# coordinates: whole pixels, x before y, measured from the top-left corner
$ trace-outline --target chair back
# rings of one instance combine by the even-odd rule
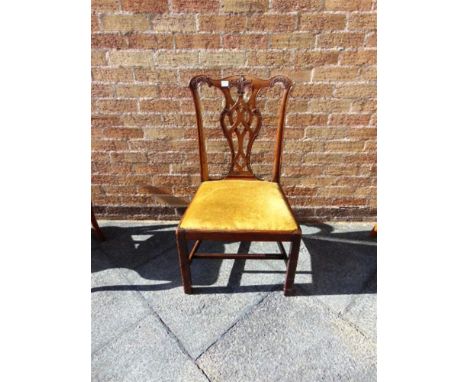
[[[197,121],[201,176],[202,181],[209,180],[207,157],[203,125],[199,87],[202,83],[218,89],[224,94],[225,103],[219,119],[223,133],[227,140],[231,155],[231,161],[228,173],[225,178],[234,178],[257,179],[251,167],[250,161],[253,144],[259,133],[262,126],[262,115],[257,105],[257,96],[262,89],[271,88],[278,84],[282,86],[281,96],[278,111],[278,126],[277,126],[272,178],[273,182],[279,182],[281,167],[281,156],[282,152],[284,124],[287,100],[292,84],[291,80],[283,75],[275,76],[268,80],[259,79],[255,77],[242,75],[232,76],[221,79],[213,79],[203,74],[192,78],[189,85],[194,101]],[[246,89],[250,89],[249,97],[245,97]],[[237,95],[232,95],[231,88],[235,88]]]

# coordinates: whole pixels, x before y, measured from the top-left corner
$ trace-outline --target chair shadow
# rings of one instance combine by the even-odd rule
[[[144,280],[163,282],[165,283],[136,285],[134,284],[93,287],[91,292],[108,291],[155,291],[176,288],[182,285],[179,273],[175,231],[176,224],[163,224],[161,225],[147,225],[126,227],[108,226],[100,227],[108,240],[100,242],[92,235],[92,251],[91,272],[95,273],[109,269],[120,268],[132,270],[138,273]],[[222,260],[215,259],[210,261],[203,260],[208,266],[199,267],[202,264],[192,264],[192,278],[200,272],[202,277],[197,277],[196,281],[198,285],[213,285],[218,278]],[[224,252],[224,243],[213,242],[208,245],[203,243],[201,247],[204,252]],[[193,242],[187,243],[190,249]]]
[[[301,280],[310,278],[310,282],[296,281],[296,295],[304,296],[317,295],[332,295],[377,293],[377,240],[369,236],[369,231],[335,232],[331,225],[320,223],[303,225],[304,232],[313,231],[313,233],[304,233],[300,256],[306,256],[310,269],[298,268],[297,275],[301,275]],[[104,242],[92,241],[92,273],[98,272],[113,268],[126,268],[137,272],[143,279],[158,283],[135,285],[136,284],[101,286],[92,288],[91,292],[110,291],[158,291],[181,287],[175,236],[175,224],[169,225],[148,225],[125,227],[108,226],[101,227],[108,240]],[[222,260],[216,259],[197,259],[192,264],[192,278],[194,285],[194,293],[206,294],[219,293],[269,292],[283,289],[283,284],[251,285],[241,285],[242,275],[249,273],[272,273],[285,274],[284,270],[249,271],[245,269],[246,260],[235,260],[226,286],[214,285],[219,277]],[[224,252],[227,243],[217,242],[202,243],[200,250],[204,252]],[[237,252],[244,253],[249,251],[250,242],[241,242]]]

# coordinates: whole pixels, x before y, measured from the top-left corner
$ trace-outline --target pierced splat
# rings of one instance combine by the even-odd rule
[[[279,108],[279,118],[273,175],[273,181],[279,181],[280,166],[285,110],[286,102],[291,85],[291,81],[287,78],[282,76],[275,76],[269,80],[265,80],[241,75],[228,77],[220,80],[212,79],[206,76],[197,76],[191,79],[190,85],[196,108],[202,180],[208,180],[206,153],[203,129],[203,121],[201,113],[198,85],[202,83],[221,89],[225,99],[225,105],[220,117],[220,123],[231,152],[231,162],[227,178],[256,178],[251,168],[250,159],[253,144],[258,135],[262,125],[262,116],[256,104],[257,95],[261,89],[271,87],[279,82],[284,88],[281,104]],[[231,94],[230,88],[237,88],[237,97]],[[247,88],[251,89],[248,97],[244,96]]]
[[[244,100],[245,87],[251,84],[251,81],[247,81],[243,76],[239,80],[231,82],[237,89],[238,95],[237,100],[234,101],[228,88],[223,88],[222,90],[225,97],[225,108],[221,114],[220,121],[224,134],[228,141],[231,152],[231,165],[229,171],[228,177],[254,177],[250,164],[250,155],[253,143],[261,127],[262,119],[261,113],[256,107],[256,96],[259,89],[253,89],[248,100]]]

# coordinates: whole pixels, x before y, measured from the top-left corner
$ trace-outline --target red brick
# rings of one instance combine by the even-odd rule
[[[179,13],[192,12],[198,13],[199,12],[216,12],[219,8],[219,0],[172,0],[172,4],[173,12]]]
[[[273,34],[271,37],[271,49],[289,49],[293,48],[306,49],[311,49],[315,44],[315,34],[309,33],[284,33],[280,34]]]
[[[94,81],[109,82],[113,83],[128,82],[133,82],[133,73],[131,69],[125,68],[92,68],[92,78]]]
[[[317,43],[318,47],[323,48],[357,48],[362,46],[364,41],[365,33],[351,33],[345,32],[343,33],[323,33],[317,36]]]
[[[376,98],[376,86],[367,84],[347,84],[345,85],[341,85],[336,87],[335,94],[336,97],[347,98],[354,98],[369,97]]]
[[[282,12],[305,11],[316,11],[322,9],[322,0],[272,0],[272,9],[275,11]]]
[[[297,85],[293,88],[291,93],[293,97],[321,97],[332,96],[334,88],[334,85],[322,84],[311,84],[307,85]]]
[[[135,68],[134,71],[135,76],[135,80],[138,82],[163,83],[167,82],[168,83],[174,83],[177,79],[177,70],[165,70],[157,68],[158,69],[150,68]]]
[[[103,84],[92,84],[92,86],[91,93],[92,97],[110,97],[114,96],[114,89],[113,85]]]
[[[294,100],[296,101],[290,103],[287,107],[288,114],[289,113],[298,113],[307,112],[309,108],[308,103],[309,105],[309,100]],[[272,113],[276,113],[278,109],[278,103],[276,102],[272,102],[271,111]],[[292,133],[291,129],[288,129],[288,132]],[[303,135],[303,132],[298,135]],[[276,133],[272,131],[272,134]]]
[[[153,63],[153,52],[150,50],[141,50],[137,51],[129,50],[121,50],[117,51],[109,51],[109,59],[110,65],[129,66],[151,66]]]
[[[350,108],[351,104],[351,100],[341,99],[319,98],[317,99],[313,99],[309,102],[311,102],[310,111],[316,113],[321,113],[342,112],[347,112]]]
[[[121,162],[136,163],[140,162],[144,163],[147,162],[147,158],[145,153],[139,152],[131,152],[125,151],[127,152],[112,152],[110,155],[112,162]]]
[[[264,49],[268,48],[268,36],[261,34],[250,34],[246,35],[238,34],[233,35],[223,35],[223,47],[230,49]]]
[[[160,97],[163,98],[175,98],[179,99],[184,98],[190,98],[192,97],[189,89],[187,85],[182,87],[178,86],[166,86],[161,89],[161,92]]]
[[[327,123],[328,117],[326,114],[295,114],[297,115],[292,114],[287,117],[287,122],[292,125],[299,126],[324,125],[328,124]]]
[[[371,113],[376,112],[377,107],[377,103],[375,99],[371,99],[365,98],[367,99],[358,99],[352,102],[351,111],[354,112],[369,112]]]
[[[92,41],[91,46],[94,48],[105,48],[122,49],[128,47],[128,43],[127,39],[124,35],[116,33],[103,33],[101,34],[92,34],[91,41]]]
[[[220,16],[216,15],[204,16],[203,15],[199,17],[200,31],[213,32],[244,32],[247,27],[247,18],[243,16]]]
[[[245,13],[260,12],[264,12],[268,10],[268,0],[221,0],[221,9],[226,13]]]
[[[330,141],[324,143],[324,151],[341,152],[358,152],[363,151],[365,142],[361,141]]]
[[[256,51],[247,53],[247,66],[287,66],[293,64],[293,57],[289,52],[285,51],[281,52],[263,51]]]
[[[164,13],[168,11],[168,0],[121,0],[122,10],[131,12],[140,13]]]
[[[144,34],[132,33],[128,35],[128,44],[129,48],[134,49],[172,49],[174,45],[173,36],[168,34]]]
[[[370,14],[351,14],[348,23],[348,30],[375,30],[377,26],[377,18],[375,13]]]
[[[164,33],[175,32],[179,33],[186,32],[196,32],[196,20],[194,15],[184,15],[168,16],[164,15],[155,17],[153,22],[154,26],[154,30],[160,32]]]
[[[300,30],[320,31],[325,30],[340,30],[345,29],[346,25],[346,15],[330,14],[302,14],[300,20]]]
[[[325,10],[336,11],[357,11],[359,10],[364,11],[368,11],[372,10],[372,4],[373,0],[325,0]]]
[[[110,155],[108,152],[104,151],[92,151],[91,154],[91,160],[93,161],[110,162]]]
[[[150,19],[145,15],[130,15],[112,14],[107,15],[103,15],[101,19],[102,30],[110,32],[122,32],[124,33],[134,31],[149,31],[151,27]]]
[[[368,125],[370,120],[370,115],[368,114],[334,114],[330,116],[329,124],[332,125],[344,125],[348,126],[355,125]]]
[[[135,85],[119,85],[115,87],[115,92],[117,97],[132,98],[158,97],[160,94],[160,88],[156,86],[152,85]]]
[[[144,100],[140,101],[140,111],[145,112],[163,112],[165,113],[177,110],[179,110],[179,101],[175,100],[162,100],[157,99],[153,100]]]
[[[126,139],[122,140],[112,139],[97,139],[97,138],[92,140],[92,149],[95,150],[104,150],[109,151],[124,150],[128,149],[128,144]]]
[[[354,80],[358,77],[359,71],[359,67],[329,66],[320,66],[313,69],[313,80],[326,81],[347,81]]]
[[[220,42],[221,39],[220,35],[212,34],[181,34],[175,36],[175,45],[176,49],[215,49],[220,48],[221,43]]]
[[[93,173],[104,174],[110,174],[123,175],[131,173],[132,167],[132,165],[128,163],[122,163],[118,162],[112,163],[97,162],[93,162]]]
[[[93,11],[115,11],[119,10],[119,0],[92,0],[91,3],[91,7]]]
[[[257,15],[248,17],[247,22],[247,27],[249,31],[260,31],[281,32],[292,31],[296,30],[297,24],[297,15],[267,15],[255,16]]]
[[[209,51],[201,51],[200,56],[200,64],[210,67],[225,66],[233,66],[237,67],[244,66],[245,62],[245,56],[244,52],[240,51],[236,51],[222,52],[217,51],[213,52]]]
[[[104,116],[100,115],[102,116],[92,116],[91,119],[91,123],[92,127],[105,127],[120,126],[122,125],[122,121],[120,117],[118,116]]]
[[[151,114],[150,115],[146,114],[130,114],[122,116],[123,125],[126,127],[137,127],[156,126],[162,124],[162,119],[161,115]]]
[[[116,113],[129,112],[133,112],[137,110],[137,106],[135,101],[129,100],[102,99],[96,101],[95,106],[96,111],[103,113]]]
[[[143,138],[144,135],[142,130],[141,129],[131,128],[107,128],[109,129],[105,129],[105,137],[112,138]]]
[[[338,64],[339,52],[327,52],[317,51],[309,52],[297,52],[296,57],[296,66],[312,66],[332,64]]]

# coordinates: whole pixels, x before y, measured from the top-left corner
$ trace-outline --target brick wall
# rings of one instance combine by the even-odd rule
[[[207,73],[216,77],[245,73],[267,78],[276,74],[286,74],[295,84],[288,106],[283,157],[282,184],[299,219],[340,220],[375,220],[376,213],[376,0],[92,0],[92,197],[97,216],[111,218],[177,219],[199,183],[199,169],[194,108],[187,84],[193,75]],[[208,147],[212,173],[222,174],[228,157],[220,126],[214,124],[220,110],[213,93],[204,94],[209,121]],[[265,111],[265,127],[254,146],[253,162],[266,161],[254,167],[263,175],[270,171],[272,150],[274,114],[268,99],[261,101]]]

